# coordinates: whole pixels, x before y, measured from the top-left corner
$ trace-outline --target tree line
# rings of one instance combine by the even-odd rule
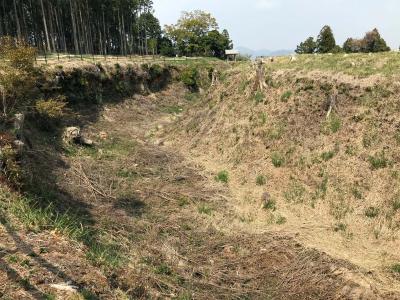
[[[157,39],[162,32],[158,21],[152,13],[152,0],[6,0],[1,0],[0,5],[0,36],[12,36],[26,41],[40,51],[57,52],[69,52],[79,54],[121,54],[126,55],[132,53],[147,54],[152,51],[152,40]]]
[[[0,36],[10,36],[27,42],[41,52],[113,55],[124,55],[137,54],[141,55],[158,54],[170,56],[178,55],[197,56],[209,56],[224,57],[224,50],[232,47],[227,30],[219,32],[216,20],[209,14],[203,11],[185,12],[175,25],[166,26],[163,32],[159,21],[154,15],[152,0],[0,0]]]
[[[326,24],[321,30],[316,40],[312,37],[307,38],[306,40],[298,45],[295,52],[299,54],[328,53],[337,53],[341,52],[352,53],[360,53],[381,52],[390,51],[391,49],[387,45],[385,40],[381,36],[379,32],[376,28],[366,33],[364,37],[361,39],[348,38],[341,48],[336,42],[332,29]]]

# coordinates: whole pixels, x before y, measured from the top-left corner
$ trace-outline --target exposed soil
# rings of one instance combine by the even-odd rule
[[[121,103],[106,106],[99,116],[91,116],[91,110],[84,111],[76,118],[84,127],[84,134],[97,142],[93,150],[74,146],[67,152],[60,149],[50,141],[35,146],[29,154],[29,167],[33,171],[32,182],[46,182],[66,208],[79,211],[86,216],[87,223],[102,233],[101,238],[114,245],[121,257],[118,264],[113,267],[92,263],[87,258],[87,247],[64,237],[58,232],[28,232],[14,227],[14,221],[2,216],[0,230],[0,299],[44,299],[54,294],[59,299],[153,299],[400,299],[399,294],[378,290],[372,274],[344,260],[334,259],[325,253],[304,246],[298,242],[296,234],[275,230],[253,233],[232,225],[237,218],[236,203],[231,203],[232,191],[230,186],[215,182],[214,175],[203,160],[190,156],[190,152],[184,151],[169,138],[170,127],[175,132],[176,125],[192,104],[185,99],[186,89],[179,85],[172,85],[164,91],[146,96],[138,95]],[[68,283],[78,288],[80,294],[52,289],[51,284]],[[218,156],[209,158],[218,166]],[[179,141],[192,140],[192,136],[185,136]]]

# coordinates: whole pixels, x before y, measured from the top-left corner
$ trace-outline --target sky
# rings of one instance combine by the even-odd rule
[[[342,45],[348,37],[362,38],[367,31],[377,28],[390,47],[398,49],[400,44],[400,0],[154,0],[155,15],[160,19],[161,25],[176,23],[182,11],[188,11],[199,9],[210,12],[217,20],[221,29],[228,29],[235,46],[247,47],[256,50],[264,49],[273,50],[287,49],[292,50],[302,41],[311,36],[316,37],[323,26],[327,24],[331,26],[338,44]]]

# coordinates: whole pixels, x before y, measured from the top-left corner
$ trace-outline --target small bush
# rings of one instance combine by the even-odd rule
[[[286,91],[286,92],[282,94],[281,99],[282,102],[287,102],[290,98],[292,96],[292,92],[290,91]]]
[[[199,79],[200,78],[199,73],[196,67],[192,66],[183,70],[181,74],[180,79],[191,91],[197,91],[199,87],[198,85]]]
[[[374,170],[385,168],[388,166],[388,160],[385,156],[384,152],[383,151],[380,153],[378,153],[372,156],[369,156],[368,160],[371,166],[371,169]]]
[[[284,157],[279,153],[276,152],[272,154],[271,159],[273,165],[278,168],[278,167],[282,167],[284,165],[285,161]]]
[[[5,36],[0,38],[0,57],[2,57],[9,61],[11,66],[17,69],[24,70],[29,70],[33,69],[34,61],[36,54],[36,49],[28,45],[25,41],[21,40],[15,40],[14,38]]]
[[[378,216],[379,214],[379,209],[375,207],[371,206],[372,207],[368,207],[365,211],[365,215],[369,218],[374,218]]]
[[[227,171],[223,170],[224,171],[220,171],[215,178],[215,179],[217,182],[228,183],[229,179],[229,175]]]
[[[50,119],[62,118],[64,114],[65,106],[66,106],[65,97],[58,97],[46,100],[38,100],[35,105],[35,109],[39,114],[42,117]]]
[[[266,177],[264,175],[260,175],[258,176],[257,176],[256,180],[256,184],[260,186],[265,185],[266,183]]]

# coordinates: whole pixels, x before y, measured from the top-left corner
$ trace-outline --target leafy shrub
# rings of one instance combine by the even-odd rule
[[[215,179],[217,182],[228,183],[229,179],[229,175],[227,171],[223,170],[224,171],[220,171],[215,178]]]
[[[272,164],[276,167],[282,167],[284,164],[285,160],[284,158],[280,153],[274,152],[271,157]]]
[[[59,96],[60,97],[53,98],[46,100],[38,100],[35,105],[35,108],[39,115],[43,117],[52,119],[61,118],[63,117],[64,113],[65,105],[66,107],[65,97]]]
[[[374,218],[378,216],[379,214],[379,209],[375,207],[371,206],[372,207],[368,207],[365,211],[365,215],[369,218]]]
[[[36,54],[36,49],[28,45],[25,41],[21,40],[15,40],[14,38],[5,36],[0,38],[0,57],[2,57],[9,61],[12,67],[18,69],[28,71],[33,69],[34,61]]]
[[[1,166],[0,172],[1,170],[0,176],[0,178],[3,174],[7,180],[11,183],[15,185],[19,185],[22,174],[22,171],[20,166],[17,162],[17,152],[13,149],[11,145],[5,145],[1,147],[0,156],[0,168]]]
[[[382,168],[386,168],[388,164],[388,160],[385,156],[384,152],[383,151],[380,153],[378,153],[372,156],[369,156],[368,160],[370,163],[372,171],[373,170],[381,169]]]
[[[192,66],[190,67],[188,67],[182,71],[180,78],[181,81],[192,91],[197,91],[199,87],[198,85],[199,79],[200,77],[199,72],[196,67]]]
[[[281,97],[281,101],[283,102],[287,102],[290,98],[292,96],[292,92],[291,91],[287,91],[283,93]]]
[[[264,175],[260,175],[258,176],[257,176],[256,180],[256,184],[260,186],[265,185],[266,183],[266,177]]]
[[[32,95],[37,91],[33,70],[35,54],[35,49],[28,46],[25,42],[16,40],[10,37],[2,37],[0,40],[0,58],[3,58],[0,75],[0,96],[2,100],[0,103],[0,108],[5,118],[19,110],[30,103],[28,102],[33,98]]]

